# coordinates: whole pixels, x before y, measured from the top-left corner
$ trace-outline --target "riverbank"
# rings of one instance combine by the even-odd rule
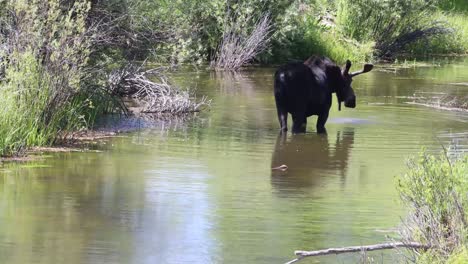
[[[214,74],[210,71],[185,71],[172,77],[179,85],[190,83],[197,88],[197,96],[205,95],[213,100],[210,111],[199,112],[196,118],[183,122],[126,133],[107,139],[100,152],[53,153],[40,160],[18,163],[5,162],[0,168],[1,225],[0,230],[0,259],[7,263],[28,264],[39,261],[49,263],[66,258],[68,264],[135,262],[148,259],[163,263],[198,262],[271,264],[288,262],[296,249],[310,250],[351,245],[369,245],[387,241],[388,236],[395,237],[395,228],[408,212],[403,204],[398,203],[399,195],[395,187],[395,176],[406,172],[405,159],[417,154],[424,145],[430,153],[436,155],[452,142],[458,142],[458,151],[467,150],[467,114],[405,104],[416,91],[466,91],[465,87],[448,85],[468,79],[468,61],[458,60],[432,67],[407,68],[391,72],[374,70],[353,81],[357,102],[356,108],[338,110],[334,101],[327,124],[328,135],[316,135],[314,118],[308,121],[307,134],[294,136],[288,133],[284,143],[278,139],[279,127],[272,91],[274,69],[255,67],[236,77],[228,74]],[[360,262],[360,255],[338,255],[316,259],[322,263],[356,264]],[[366,255],[378,262],[401,263],[394,251]],[[271,171],[276,164],[289,166],[287,172]]]
[[[148,79],[141,74],[141,66],[135,66],[134,61],[150,61],[173,65],[188,63],[197,65],[208,64],[215,70],[238,70],[251,63],[266,65],[293,60],[303,60],[313,54],[325,55],[340,63],[350,58],[354,63],[377,59],[394,60],[400,53],[408,53],[414,56],[431,53],[466,54],[468,50],[468,25],[465,11],[460,3],[447,10],[448,4],[436,1],[422,5],[418,2],[393,2],[389,4],[377,1],[325,1],[320,0],[300,1],[241,1],[235,4],[224,1],[193,1],[162,3],[143,3],[139,1],[73,1],[73,5],[65,1],[57,0],[34,3],[31,7],[29,2],[8,0],[0,4],[0,21],[2,28],[0,46],[0,156],[12,155],[34,146],[51,146],[61,133],[91,128],[98,117],[108,113],[126,112],[120,97],[129,93],[144,104],[142,112],[195,112],[208,100],[202,95],[198,100],[191,97],[190,91],[170,89],[170,85],[162,74],[158,82],[148,85]]]

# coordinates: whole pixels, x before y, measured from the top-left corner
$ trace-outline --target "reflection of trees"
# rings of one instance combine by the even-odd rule
[[[220,97],[217,98],[218,104],[225,107],[215,109],[217,110],[221,110],[226,118],[244,118],[246,115],[253,119],[252,123],[263,122],[271,116],[265,116],[263,111],[257,111],[265,108],[264,104],[269,103],[261,97],[261,92],[265,90],[265,83],[256,83],[254,78],[252,78],[246,73],[224,72],[216,72],[210,77],[214,78],[217,88],[220,92]],[[272,86],[271,88],[271,96],[272,94]],[[229,108],[224,106],[229,105]]]
[[[400,65],[379,65],[375,70],[368,74],[362,76],[353,81],[353,87],[356,91],[357,97],[364,96],[375,97],[371,100],[376,100],[380,103],[397,104],[413,100],[406,97],[413,97],[415,92],[426,92],[435,93],[442,92],[449,95],[464,95],[455,84],[468,78],[467,61],[452,65],[444,65],[447,61],[442,63],[443,67],[437,67],[438,61],[426,65],[418,66],[414,66],[410,63],[408,66]],[[390,66],[391,71],[387,70]]]
[[[204,178],[208,175],[193,157],[197,155],[193,151],[198,140],[194,138],[189,138],[193,145],[186,145],[184,135],[174,136],[174,131],[170,137],[153,136],[160,142],[144,139],[145,144],[131,144],[135,137],[135,133],[127,137],[118,137],[111,140],[113,152],[57,154],[55,158],[39,163],[27,164],[36,168],[13,168],[8,174],[0,171],[0,257],[1,263],[143,263],[193,263],[200,260],[200,251],[207,252],[217,247],[210,239],[210,202],[205,194]],[[174,257],[174,253],[184,251],[183,256]],[[150,138],[150,134],[141,138]]]
[[[55,159],[49,167],[30,169],[16,169],[10,173],[0,177],[0,213],[0,259],[6,263],[96,263],[112,262],[117,259],[127,262],[132,256],[132,241],[122,231],[129,227],[137,226],[139,222],[139,211],[142,207],[144,196],[144,182],[138,177],[130,178],[123,174],[123,167],[136,172],[139,169],[116,159],[110,159],[105,155],[94,153],[87,153],[83,155],[64,155],[62,159]],[[11,248],[3,246],[12,244]]]
[[[281,191],[294,191],[292,188],[308,187],[316,184],[320,177],[332,174],[340,174],[343,182],[348,168],[348,161],[354,142],[354,130],[350,129],[342,132],[338,131],[336,136],[334,148],[330,146],[329,139],[327,135],[293,135],[288,141],[284,134],[280,134],[277,139],[273,153],[271,164],[272,168],[283,164],[288,166],[287,171],[272,170],[271,178],[272,186]]]

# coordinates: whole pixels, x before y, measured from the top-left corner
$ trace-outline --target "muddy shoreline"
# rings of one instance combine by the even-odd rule
[[[85,152],[100,152],[99,148],[106,143],[107,139],[123,136],[127,133],[135,132],[140,130],[147,129],[178,127],[185,124],[190,120],[199,116],[195,114],[180,115],[176,116],[167,114],[143,114],[126,116],[114,114],[105,116],[96,122],[94,128],[90,129],[67,133],[58,137],[58,140],[52,146],[34,147],[20,152],[13,156],[4,157],[0,157],[0,162],[24,162],[38,160],[42,159],[42,156],[47,153]]]

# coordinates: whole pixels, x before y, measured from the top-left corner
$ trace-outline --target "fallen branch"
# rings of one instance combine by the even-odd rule
[[[145,71],[130,64],[129,66],[116,70],[110,74],[108,78],[109,82],[109,88],[110,93],[123,97],[124,96],[132,98],[138,103],[139,107],[133,107],[134,112],[143,113],[168,113],[172,115],[179,115],[198,112],[205,107],[209,107],[211,101],[204,97],[198,100],[189,90],[183,90],[169,82],[161,72],[160,68]],[[153,80],[159,79],[158,82]],[[152,77],[150,80],[149,75]]]
[[[355,252],[372,251],[390,249],[401,248],[401,247],[405,248],[420,249],[427,249],[431,246],[413,242],[406,243],[400,242],[393,243],[387,243],[370,245],[362,246],[356,246],[337,248],[330,248],[321,250],[311,251],[295,251],[295,255],[299,257],[290,261],[284,264],[290,264],[295,263],[306,257],[318,256],[336,254],[351,253]]]

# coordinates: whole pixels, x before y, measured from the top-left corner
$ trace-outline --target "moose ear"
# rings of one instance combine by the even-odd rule
[[[352,77],[362,74],[363,73],[365,73],[371,71],[373,68],[373,64],[365,64],[362,70],[360,71],[354,72],[349,75]]]
[[[346,63],[345,68],[343,72],[343,75],[348,75],[349,73],[349,69],[350,71],[351,65],[352,65],[350,60],[347,60]]]

